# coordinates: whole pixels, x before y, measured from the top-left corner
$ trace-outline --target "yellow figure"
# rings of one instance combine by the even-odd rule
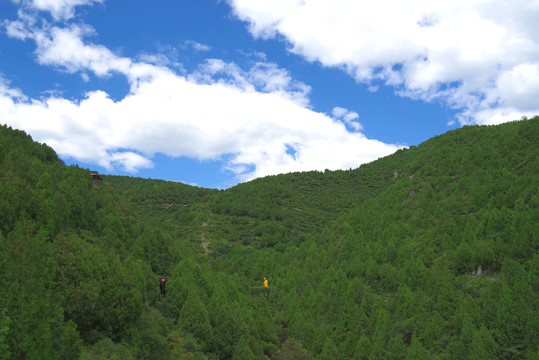
[[[268,287],[268,282],[266,278],[264,278],[263,286],[266,287]]]

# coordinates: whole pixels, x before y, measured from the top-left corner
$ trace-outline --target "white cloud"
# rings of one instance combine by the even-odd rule
[[[202,44],[198,42],[192,40],[188,40],[184,42],[184,48],[192,48],[197,51],[201,51],[203,52],[211,50],[209,49],[211,48],[207,45]]]
[[[495,109],[488,109],[476,112],[474,115],[477,124],[482,125],[496,125],[507,122],[518,120],[527,115],[522,115],[521,111],[513,108],[503,107],[499,107]]]
[[[259,62],[246,71],[235,64],[216,59],[208,60],[194,73],[187,76],[180,75],[165,66],[144,62],[141,56],[138,61],[115,54],[106,47],[86,42],[85,38],[92,34],[92,29],[81,25],[71,25],[67,27],[37,27],[27,21],[21,21],[13,35],[34,40],[37,46],[36,57],[41,64],[55,67],[87,77],[89,73],[103,77],[116,73],[125,75],[130,85],[130,93],[116,102],[104,91],[91,91],[82,100],[68,100],[56,94],[40,99],[29,99],[5,82],[0,87],[0,117],[4,123],[27,131],[37,140],[49,144],[63,157],[69,157],[85,163],[95,163],[109,169],[120,168],[130,171],[151,167],[153,154],[160,153],[173,157],[184,156],[201,160],[226,159],[226,168],[236,174],[240,180],[273,174],[302,170],[351,168],[394,152],[398,146],[367,139],[362,133],[348,131],[344,124],[356,124],[357,113],[344,109],[338,120],[310,109],[308,96],[310,87],[293,79],[287,71],[271,63]],[[291,148],[295,149],[294,157],[286,152]]]
[[[357,120],[359,119],[359,115],[357,112],[349,111],[348,109],[340,107],[335,107],[332,111],[332,115],[333,115],[335,119],[341,120],[352,129],[355,131],[362,131],[362,126]]]
[[[440,101],[461,111],[459,118],[462,122],[481,122],[480,115],[488,111],[500,118],[510,108],[523,115],[539,113],[539,105],[533,99],[539,98],[535,72],[539,66],[539,24],[537,20],[539,1],[519,0],[510,1],[454,0],[439,1],[421,0],[402,1],[398,0],[383,0],[372,2],[348,0],[274,0],[270,2],[250,0],[228,0],[236,16],[248,23],[250,32],[257,38],[286,38],[290,51],[326,66],[343,68],[358,81],[368,83],[374,90],[379,82],[396,87],[399,94],[426,101]],[[506,91],[516,86],[519,90],[515,92]]]
[[[312,89],[304,83],[294,80],[286,70],[279,68],[275,64],[262,62],[257,62],[247,71],[242,70],[239,66],[233,63],[228,63],[219,59],[209,59],[200,66],[198,70],[188,77],[193,81],[210,84],[215,83],[227,84],[241,89],[245,91],[257,91],[265,93],[278,93],[282,96],[288,98],[306,106],[308,106],[309,101],[307,96]]]
[[[510,70],[505,72],[498,77],[496,85],[497,93],[503,103],[514,106],[525,111],[537,109],[539,96],[539,63],[535,64],[529,64],[528,63],[518,65]]]
[[[104,0],[33,0],[29,1],[27,0],[23,0],[23,3],[25,3],[29,6],[42,11],[49,11],[55,20],[69,19],[74,16],[74,10],[76,6],[87,5],[91,5],[95,3],[103,3]]]
[[[149,159],[134,152],[129,151],[121,152],[114,152],[110,157],[111,163],[115,165],[119,164],[122,169],[128,172],[136,172],[140,169],[145,168],[153,168],[153,163]]]
[[[236,172],[241,180],[289,171],[336,169],[356,167],[363,163],[394,152],[398,147],[365,138],[362,134],[348,132],[342,124],[323,114],[312,111],[279,92],[260,92],[222,83],[200,84],[172,74],[166,74],[138,84],[133,92],[117,103],[102,92],[93,92],[79,102],[58,98],[17,102],[4,93],[0,98],[0,114],[8,125],[27,130],[35,139],[49,144],[62,156],[68,156],[87,163],[96,163],[110,169],[118,165],[129,171],[151,166],[150,158],[157,152],[172,156],[184,156],[200,159],[218,159],[228,154],[232,155],[228,167]],[[286,144],[293,144],[297,155],[293,159],[286,152]]]
[[[37,44],[36,53],[41,64],[48,65],[59,66],[70,72],[76,72],[82,70],[89,70],[93,72],[98,76],[106,76],[115,71],[122,73],[127,74],[131,65],[131,59],[119,57],[103,46],[90,44],[85,44],[82,37],[93,31],[87,27],[73,25],[69,28],[62,28],[54,27],[48,32],[37,31],[33,33]]]
[[[5,99],[10,99],[10,101],[24,101],[28,100],[26,96],[19,89],[15,89],[10,86],[10,82],[7,80],[0,74],[0,98]]]
[[[136,62],[129,58],[120,56],[104,46],[85,42],[85,38],[94,34],[94,29],[87,25],[72,24],[67,27],[50,26],[46,23],[40,27],[36,26],[36,18],[22,12],[19,20],[13,21],[4,21],[8,36],[23,40],[32,39],[36,44],[35,53],[39,64],[57,67],[67,72],[72,73],[80,72],[83,79],[88,79],[87,71],[93,72],[97,77],[106,77],[114,73],[126,75],[133,86],[139,81],[145,80],[164,72],[171,72],[164,64],[182,68],[178,64],[166,60],[164,55],[157,55],[153,57],[143,54],[139,58],[149,62]]]

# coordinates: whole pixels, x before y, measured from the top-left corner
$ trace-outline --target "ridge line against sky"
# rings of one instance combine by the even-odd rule
[[[370,4],[349,0],[218,0],[141,2],[93,0],[0,0],[0,123],[27,131],[35,140],[49,144],[66,162],[92,168],[102,172],[173,180],[206,187],[224,188],[261,176],[298,171],[353,168],[465,124],[494,124],[539,115],[539,1],[407,1],[382,0]]]

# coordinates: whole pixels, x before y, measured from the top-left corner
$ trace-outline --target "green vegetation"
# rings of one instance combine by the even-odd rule
[[[539,359],[539,159],[539,118],[494,126],[463,127],[353,170],[295,173],[261,178],[224,190],[205,189],[172,182],[106,175],[96,188],[89,170],[64,165],[49,146],[36,143],[22,131],[0,126],[0,359],[478,359]],[[160,296],[159,277],[166,276],[166,297]],[[264,276],[270,281],[269,290],[261,286]]]

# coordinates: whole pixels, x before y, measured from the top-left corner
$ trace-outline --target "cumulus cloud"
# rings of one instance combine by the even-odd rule
[[[378,83],[396,87],[398,94],[425,101],[438,101],[461,111],[458,119],[463,123],[484,123],[483,115],[488,112],[500,121],[510,108],[521,115],[533,115],[539,113],[539,106],[536,100],[539,96],[536,79],[539,62],[539,23],[536,19],[539,9],[539,1],[517,0],[509,2],[503,0],[483,1],[454,0],[438,1],[414,0],[410,1],[384,0],[373,2],[345,0],[322,1],[314,0],[276,0],[269,2],[250,0],[227,0],[236,16],[248,24],[250,32],[256,37],[285,39],[290,51],[325,66],[342,68],[358,81],[368,83],[375,90]]]
[[[49,12],[55,20],[67,20],[74,17],[75,9],[78,6],[87,5],[91,5],[95,3],[103,3],[104,0],[12,0],[12,2],[20,5],[24,9],[32,9]]]
[[[136,60],[118,55],[101,45],[92,43],[87,39],[94,31],[86,25],[48,26],[21,18],[5,25],[12,37],[34,40],[36,44],[36,58],[39,63],[84,76],[89,73],[104,78],[114,73],[124,75],[130,84],[129,94],[119,100],[113,100],[105,91],[91,91],[81,100],[66,99],[54,93],[40,99],[26,98],[22,91],[12,88],[6,81],[0,82],[0,113],[2,122],[27,131],[37,140],[48,143],[63,157],[69,157],[85,163],[95,163],[108,169],[120,168],[129,171],[152,167],[152,158],[157,152],[173,157],[184,156],[201,160],[218,159],[226,161],[225,168],[233,172],[240,181],[262,176],[292,171],[351,168],[394,152],[398,146],[366,138],[362,133],[347,130],[346,124],[356,124],[357,113],[341,108],[333,117],[312,110],[309,104],[309,86],[296,80],[285,70],[272,63],[258,62],[245,69],[236,64],[217,59],[209,59],[192,74],[179,74],[164,65],[165,60],[148,62],[149,57],[141,56]]]
[[[256,91],[266,93],[277,93],[307,107],[309,102],[308,95],[312,88],[301,82],[295,81],[285,69],[278,68],[275,64],[264,62],[256,62],[249,70],[245,71],[236,64],[217,59],[209,59],[198,67],[198,70],[188,76],[191,80],[199,83],[212,84],[220,83],[235,87],[247,92]]]
[[[100,91],[89,93],[86,98],[78,102],[52,97],[43,100],[17,101],[6,92],[0,95],[0,111],[5,122],[12,126],[28,130],[33,137],[50,145],[62,156],[68,156],[87,163],[96,163],[110,170],[118,165],[128,171],[151,166],[151,157],[158,152],[174,157],[183,156],[199,159],[219,159],[226,155],[231,155],[227,167],[238,175],[238,179],[244,180],[267,175],[302,170],[351,168],[393,152],[399,147],[366,138],[362,134],[348,132],[343,124],[323,114],[311,110],[278,92],[259,92],[224,83],[200,84],[169,73],[139,83],[127,97],[115,102],[105,93]],[[297,153],[292,157],[286,152],[290,143]]]
[[[35,41],[36,45],[35,53],[40,64],[58,67],[68,72],[73,73],[83,70],[89,70],[101,77],[109,75],[113,72],[127,73],[133,62],[129,59],[118,56],[104,46],[84,43],[84,38],[95,32],[90,26],[73,24],[68,27],[59,27],[46,24],[40,27],[36,26],[33,17],[25,17],[19,20],[6,22],[7,35],[22,40],[30,39]]]

